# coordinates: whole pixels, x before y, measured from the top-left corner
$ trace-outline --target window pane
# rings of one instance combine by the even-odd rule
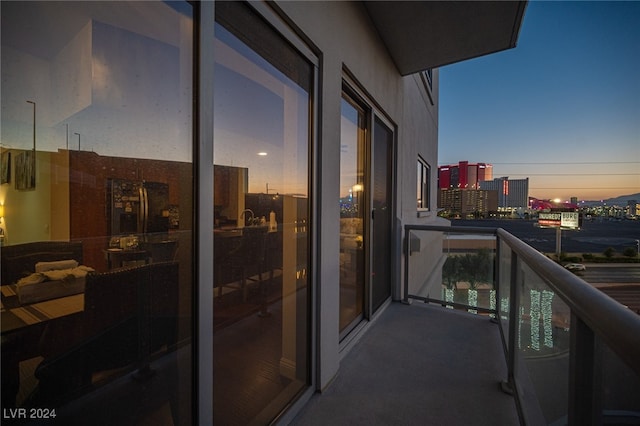
[[[340,330],[343,336],[363,315],[364,309],[365,264],[364,244],[365,184],[365,157],[366,117],[364,111],[350,100],[343,99],[341,109],[342,113],[341,126],[340,192],[340,320]]]
[[[423,207],[423,191],[422,193],[423,185],[423,177],[422,179],[423,167],[422,163],[419,159],[417,162],[417,195],[416,193],[417,199],[417,208],[419,209]]]
[[[143,422],[148,419],[190,424],[192,379],[191,350],[193,167],[192,113],[193,11],[187,2],[2,2],[2,151],[11,166],[7,184],[0,186],[0,202],[5,208],[2,260],[2,408],[25,407],[56,408],[56,421],[62,424],[122,423]]]
[[[429,181],[430,167],[422,158],[418,158],[417,165],[417,209],[430,209],[430,204]]]
[[[219,9],[216,5],[217,22],[215,46],[214,189],[214,392],[213,411],[216,424],[268,424],[309,382],[309,243],[309,203],[310,89],[313,67],[300,58],[290,61],[292,52],[287,44],[241,3],[225,2]],[[294,62],[291,69],[280,65]]]

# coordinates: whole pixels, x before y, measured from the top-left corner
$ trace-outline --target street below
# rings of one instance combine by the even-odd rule
[[[617,221],[596,219],[591,221],[584,221],[581,229],[573,231],[562,231],[561,252],[582,256],[587,253],[602,257],[604,251],[610,247],[614,249],[614,256],[620,257],[626,248],[637,248],[637,242],[640,238],[640,220],[627,220]],[[519,238],[537,250],[544,253],[554,253],[556,246],[556,230],[548,228],[538,228],[536,220],[504,220],[482,219],[480,220],[452,220],[452,226],[464,226],[502,228]],[[586,270],[575,273],[592,285],[635,284],[640,285],[640,263],[590,263],[585,259],[582,263],[586,264]]]

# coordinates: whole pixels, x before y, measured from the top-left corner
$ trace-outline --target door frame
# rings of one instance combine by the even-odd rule
[[[365,258],[364,265],[364,299],[363,313],[360,319],[356,319],[339,334],[341,344],[347,344],[351,335],[356,334],[363,324],[372,320],[376,315],[395,295],[393,284],[397,269],[396,261],[397,257],[392,254],[399,248],[394,237],[396,230],[397,194],[397,163],[398,127],[392,119],[363,87],[357,81],[347,68],[343,66],[342,94],[341,99],[347,96],[356,102],[365,111],[366,121],[364,183],[369,188],[364,191],[364,201],[366,208],[366,212],[363,216],[364,222],[363,226]],[[381,304],[375,312],[373,311],[372,288],[373,281],[372,276],[373,249],[372,200],[373,179],[375,123],[376,119],[380,120],[392,133],[391,146],[389,150],[389,157],[390,167],[388,179],[388,184],[390,188],[389,237],[391,255],[389,261],[390,294],[386,301]]]

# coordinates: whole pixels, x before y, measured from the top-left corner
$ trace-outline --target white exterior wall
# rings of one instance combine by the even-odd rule
[[[432,224],[436,219],[438,84],[438,71],[433,72],[433,105],[419,76],[401,77],[378,36],[362,4],[347,2],[300,2],[282,1],[277,5],[317,50],[320,57],[320,123],[318,191],[320,213],[318,217],[319,258],[318,263],[319,309],[318,346],[318,388],[326,387],[338,371],[341,355],[346,349],[339,344],[339,208],[339,180],[341,103],[343,76],[343,67],[347,69],[373,102],[397,127],[397,151],[395,192],[396,200],[396,216],[392,219],[400,225],[396,231],[402,233],[402,226],[406,223]],[[418,153],[431,165],[431,211],[424,217],[418,219],[416,207],[416,164]],[[426,243],[420,254],[426,258],[435,258],[440,246]],[[403,279],[398,271],[393,287],[394,298],[400,298]],[[404,261],[399,254],[391,259],[400,272]],[[393,239],[400,242],[396,235]]]

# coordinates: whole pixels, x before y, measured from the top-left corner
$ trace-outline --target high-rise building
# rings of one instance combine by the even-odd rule
[[[467,161],[461,161],[456,165],[446,165],[438,167],[439,181],[439,189],[479,189],[479,182],[492,179],[493,172],[492,171],[493,165],[485,163],[470,163]]]
[[[438,192],[438,206],[442,208],[447,216],[458,216],[465,217],[469,216],[480,217],[488,217],[490,213],[498,210],[497,191],[469,189],[455,189],[440,189]]]
[[[498,208],[505,208],[516,209],[521,208],[527,208],[529,203],[528,191],[529,187],[529,178],[511,180],[507,177],[501,177],[488,181],[483,181],[480,185],[480,189],[492,191],[497,191],[498,197]]]

